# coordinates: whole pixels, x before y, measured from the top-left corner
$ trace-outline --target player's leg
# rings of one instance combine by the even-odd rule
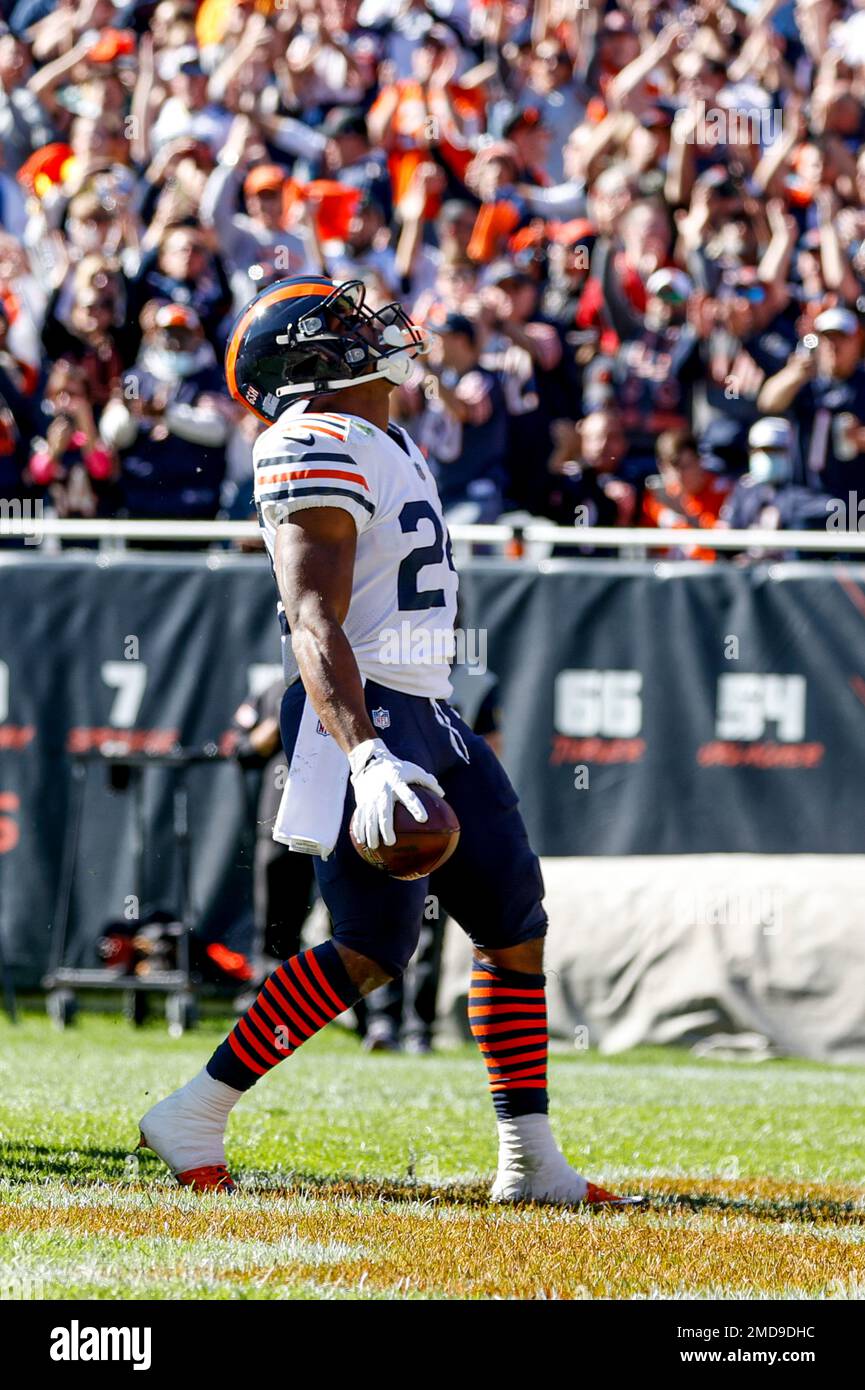
[[[265,982],[255,1000],[200,1073],[185,1086],[154,1106],[140,1122],[143,1144],[159,1153],[181,1182],[200,1188],[231,1184],[225,1168],[224,1137],[228,1116],[243,1094],[325,1025],[368,993],[402,973],[417,944],[428,879],[400,882],[367,865],[355,851],[347,829],[355,805],[349,788],[338,843],[327,861],[315,860],[316,879],[333,924],[333,938],[282,963]],[[296,695],[284,705],[283,740],[290,757],[299,716]]]
[[[201,1188],[232,1185],[225,1166],[224,1137],[229,1114],[247,1091],[343,1011],[402,972],[417,943],[427,880],[403,884],[364,864],[345,837],[326,864],[316,861],[320,891],[333,920],[334,938],[283,962],[266,980],[256,998],[201,1071],[188,1084],[153,1107],[141,1121],[142,1142],[166,1161],[181,1183]]]
[[[154,1106],[140,1121],[142,1144],[160,1154],[182,1184],[201,1190],[233,1187],[225,1164],[224,1135],[230,1113],[246,1092],[324,1026],[365,995],[401,973],[417,943],[426,880],[400,884],[366,865],[349,845],[351,857],[379,891],[377,914],[361,919],[355,910],[347,921],[342,910],[348,900],[346,886],[332,865],[329,882],[319,880],[323,898],[334,919],[334,938],[287,960],[268,978],[253,1003],[201,1071],[189,1083]],[[348,877],[354,876],[355,864],[347,860]],[[383,940],[376,942],[376,921]],[[387,959],[384,965],[369,952]]]
[[[253,1001],[201,1071],[191,1081],[152,1107],[140,1121],[141,1143],[161,1156],[181,1183],[199,1189],[232,1186],[225,1164],[224,1136],[230,1113],[247,1090],[346,1008],[350,1007],[362,994],[353,977],[370,973],[365,963],[344,957],[334,942],[329,941],[284,961],[265,981]]]
[[[568,1163],[555,1140],[549,1123],[547,1077],[548,1035],[543,949],[547,923],[542,904],[543,886],[538,860],[531,848],[514,791],[503,769],[484,741],[460,726],[471,760],[457,764],[440,779],[461,824],[460,842],[453,856],[435,877],[442,905],[471,937],[475,950],[468,1004],[470,1026],[485,1059],[496,1116],[499,1141],[498,1170],[492,1193],[494,1200],[599,1203],[619,1200],[589,1182]]]

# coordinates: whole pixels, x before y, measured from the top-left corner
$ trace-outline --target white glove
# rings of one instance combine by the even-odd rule
[[[426,787],[443,797],[444,791],[432,774],[412,762],[399,760],[379,738],[360,743],[348,754],[357,807],[350,823],[355,840],[371,849],[377,849],[381,841],[389,847],[397,841],[393,824],[395,801],[401,802],[417,822],[425,822],[428,817],[423,805],[410,789],[410,783]]]

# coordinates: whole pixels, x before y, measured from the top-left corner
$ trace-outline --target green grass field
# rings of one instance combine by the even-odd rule
[[[594,1180],[649,1197],[645,1207],[627,1213],[495,1208],[485,1200],[495,1161],[495,1132],[482,1063],[471,1045],[423,1058],[361,1054],[354,1039],[331,1028],[254,1089],[231,1118],[227,1157],[243,1188],[235,1198],[196,1197],[175,1187],[155,1156],[133,1154],[138,1115],[200,1066],[225,1030],[212,1022],[176,1041],[157,1025],[137,1032],[123,1021],[93,1014],[63,1034],[31,1014],[16,1028],[0,1022],[0,1284],[6,1297],[196,1299],[500,1297],[865,1297],[865,1076],[859,1068],[787,1062],[729,1064],[696,1060],[683,1052],[652,1049],[609,1059],[586,1053],[555,1052],[551,1064],[554,1126],[568,1156]]]

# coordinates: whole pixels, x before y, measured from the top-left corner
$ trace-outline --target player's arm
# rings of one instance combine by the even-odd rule
[[[413,763],[398,759],[376,735],[366,710],[362,681],[354,655],[342,626],[351,604],[357,531],[351,514],[339,508],[317,507],[296,511],[278,526],[275,549],[275,575],[291,632],[293,651],[305,689],[322,724],[348,756],[356,803],[352,826],[356,839],[372,848],[396,842],[393,821],[395,801],[402,802],[418,822],[427,820],[427,812],[409,785],[423,785],[443,796],[443,790],[429,772]]]
[[[356,545],[355,521],[347,511],[338,508],[316,507],[296,512],[279,526],[276,537],[275,560],[276,577],[290,630],[293,650],[305,689],[324,727],[348,755],[361,742],[377,738],[365,707],[362,683],[356,660],[342,626],[351,601]]]

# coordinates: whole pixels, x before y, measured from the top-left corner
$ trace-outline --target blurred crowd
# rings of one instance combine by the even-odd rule
[[[363,281],[372,305],[396,298],[435,332],[432,350],[394,397],[395,414],[431,459],[449,520],[488,523],[504,515],[546,517],[562,525],[659,526],[681,529],[858,527],[859,480],[865,459],[865,0],[431,0],[2,0],[0,10],[0,498],[40,499],[58,517],[208,518],[250,516],[255,419],[227,399],[220,363],[235,313],[271,281],[312,270]],[[712,559],[711,538],[682,536],[681,554]]]

